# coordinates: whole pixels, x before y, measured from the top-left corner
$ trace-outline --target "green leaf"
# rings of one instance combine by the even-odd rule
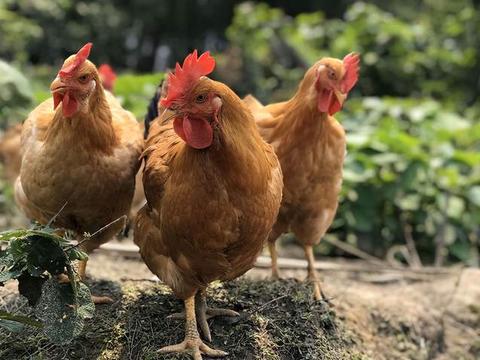
[[[33,270],[31,275],[38,276],[38,271],[47,271],[53,275],[64,273],[68,260],[63,250],[57,242],[51,238],[36,235],[28,238],[31,242],[31,248],[28,257],[28,262]]]
[[[444,238],[445,244],[451,245],[452,244],[456,241],[457,234],[456,233],[455,227],[451,224],[447,224],[445,228]]]
[[[24,328],[24,324],[15,321],[7,320],[2,319],[0,315],[0,326],[10,332],[21,332]]]
[[[24,272],[18,279],[18,283],[19,281],[18,287],[19,293],[27,298],[30,306],[35,306],[40,298],[42,291],[42,287],[44,283],[48,279],[45,277],[36,277],[32,276],[28,273]]]
[[[415,162],[410,163],[407,168],[405,172],[401,174],[400,179],[402,187],[406,189],[414,188],[419,185],[418,184],[418,174],[421,168],[421,163],[416,161],[413,161]]]
[[[465,208],[465,203],[463,199],[459,197],[455,196],[450,196],[448,200],[448,204],[447,213],[449,217],[457,219],[461,218],[461,217],[464,212]]]
[[[30,248],[30,243],[24,239],[22,238],[14,238],[10,241],[8,250],[12,257],[13,257],[13,261],[16,263],[26,258]]]
[[[35,314],[44,324],[44,330],[46,335],[54,342],[58,344],[67,344],[80,334],[84,326],[84,320],[93,316],[95,307],[91,299],[91,294],[87,286],[82,283],[78,283],[77,292],[78,296],[75,296],[71,284],[60,284],[54,279],[50,279],[43,285],[41,298],[35,308]]]
[[[470,151],[456,150],[453,155],[453,158],[458,161],[470,166],[474,166],[480,163],[480,155],[479,153],[474,151]]]
[[[35,224],[32,229],[26,229],[12,230],[4,231],[0,233],[0,241],[8,242],[21,239],[26,239],[32,236],[39,236],[48,238],[61,244],[69,244],[69,242],[62,237],[57,234],[59,230],[43,226],[39,224]]]
[[[419,209],[420,205],[421,197],[417,194],[411,194],[403,196],[396,201],[397,205],[403,210],[408,211],[408,210],[413,211]]]
[[[77,298],[76,300],[78,305],[77,312],[78,316],[84,319],[89,319],[93,318],[95,311],[95,305],[91,298],[91,293],[89,288],[82,282],[77,282]]]
[[[377,164],[382,165],[398,162],[401,158],[402,157],[397,154],[393,153],[387,153],[378,154],[371,157],[373,161]]]
[[[15,239],[22,238],[28,236],[28,230],[10,230],[6,231],[0,232],[0,241],[8,242]]]
[[[10,280],[17,279],[23,273],[26,268],[27,267],[22,267],[15,266],[11,268],[0,272],[0,283],[4,283]]]
[[[3,267],[10,267],[14,265],[14,261],[12,256],[9,251],[4,250],[0,250],[0,269]]]
[[[78,260],[82,261],[84,260],[88,260],[88,255],[86,252],[82,251],[75,247],[74,247],[66,251],[68,255],[70,261]]]
[[[480,186],[473,186],[468,192],[468,197],[471,202],[477,206],[480,207]]]
[[[472,253],[471,250],[471,246],[468,242],[464,242],[458,241],[449,246],[449,252],[460,260],[466,263],[469,261]]]
[[[39,322],[26,316],[10,314],[10,313],[0,310],[0,326],[3,326],[8,329],[10,328],[11,331],[16,331],[17,329],[21,330],[23,328],[22,324],[40,328],[44,326]],[[15,323],[18,324],[20,325],[15,325]]]

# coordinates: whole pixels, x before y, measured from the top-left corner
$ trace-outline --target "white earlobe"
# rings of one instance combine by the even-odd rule
[[[323,71],[326,67],[326,66],[322,64],[318,66],[316,72],[317,77],[319,75],[321,71]]]
[[[221,98],[217,96],[216,96],[212,99],[212,103],[214,107],[217,111],[221,108],[222,104],[223,104]]]

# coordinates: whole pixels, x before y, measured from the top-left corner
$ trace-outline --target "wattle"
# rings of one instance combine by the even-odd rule
[[[186,116],[182,118],[175,118],[174,123],[174,130],[187,144],[193,148],[198,149],[204,149],[212,145],[213,139],[213,131],[212,127],[208,121],[204,119],[200,118],[194,118]]]
[[[63,94],[57,93],[53,94],[54,105],[54,109],[56,109],[59,104],[62,103],[62,112],[65,117],[70,117],[74,115],[78,110],[79,105],[78,102],[72,94],[68,91]]]

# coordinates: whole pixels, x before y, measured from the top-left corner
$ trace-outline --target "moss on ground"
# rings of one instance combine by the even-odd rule
[[[209,290],[209,305],[229,308],[241,312],[240,318],[217,318],[210,321],[213,340],[212,345],[229,353],[228,359],[263,359],[267,360],[288,359],[367,359],[356,350],[356,344],[332,309],[311,299],[311,289],[306,285],[293,280],[277,281],[251,281],[242,279],[226,284],[214,284]],[[182,310],[182,303],[173,296],[168,288],[158,283],[143,281],[138,282],[128,281],[121,284],[103,281],[91,284],[94,294],[110,294],[117,300],[114,304],[98,306],[95,317],[88,322],[82,335],[67,346],[54,346],[37,330],[33,329],[17,334],[9,334],[0,329],[0,359],[101,359],[105,360],[122,359],[189,359],[189,356],[169,355],[158,355],[157,350],[163,346],[183,341],[183,321],[167,320],[167,315]]]

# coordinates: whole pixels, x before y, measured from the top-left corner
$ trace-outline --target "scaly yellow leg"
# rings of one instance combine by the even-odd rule
[[[315,267],[315,261],[313,251],[313,246],[309,245],[305,245],[304,248],[305,255],[308,263],[308,275],[307,279],[312,283],[314,290],[314,296],[315,300],[323,300],[328,301],[324,294],[321,288],[321,282],[317,274]]]
[[[228,355],[226,352],[219,350],[213,349],[208,346],[200,339],[197,328],[195,305],[195,295],[193,295],[184,301],[185,305],[185,337],[184,341],[178,344],[164,347],[158,351],[161,353],[182,353],[187,352],[191,354],[194,360],[202,360],[202,353],[210,357],[222,357]]]
[[[81,281],[85,281],[86,277],[86,271],[87,261],[89,260],[81,260],[78,262],[77,271]],[[92,301],[96,304],[106,304],[113,303],[113,299],[111,297],[105,296],[96,296],[92,295]]]
[[[269,250],[271,258],[271,263],[272,273],[271,275],[272,279],[278,279],[280,278],[279,273],[277,261],[278,258],[276,248],[275,246],[275,242],[269,242],[268,245]]]

